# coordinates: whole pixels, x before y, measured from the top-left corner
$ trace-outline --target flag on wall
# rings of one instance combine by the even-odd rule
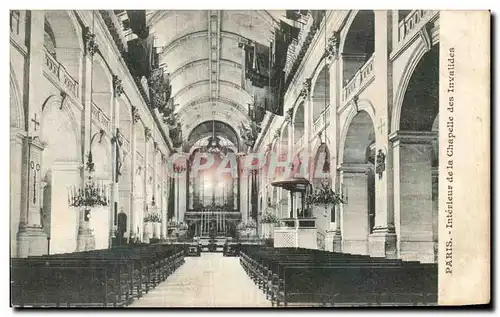
[[[127,10],[127,14],[129,19],[129,24],[132,31],[135,34],[140,38],[144,39],[148,37],[149,35],[149,30],[146,24],[146,11],[144,10]]]
[[[128,60],[130,66],[131,64],[133,71],[133,75],[139,77],[145,76],[146,78],[150,77],[155,61],[154,40],[154,36],[151,34],[144,39],[139,37],[135,39],[128,41],[127,45],[128,47]]]

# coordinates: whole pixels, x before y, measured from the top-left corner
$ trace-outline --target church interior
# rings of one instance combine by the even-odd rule
[[[134,306],[147,307],[204,306],[308,306],[435,305],[437,301],[438,212],[439,10],[10,10],[10,245],[12,305],[30,307]]]

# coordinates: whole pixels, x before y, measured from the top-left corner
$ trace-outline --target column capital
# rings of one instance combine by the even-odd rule
[[[123,88],[122,81],[117,75],[113,75],[112,78],[114,97],[119,97],[123,94],[124,90]]]
[[[291,123],[293,119],[293,115],[294,109],[293,107],[291,108],[289,108],[286,112],[285,117],[285,121],[289,123]]]
[[[30,146],[34,146],[35,147],[39,150],[42,151],[47,146],[47,142],[42,141],[39,136],[30,136],[26,137],[26,140]]]
[[[438,139],[438,135],[439,135],[437,131],[397,131],[389,135],[389,141],[393,143],[393,146],[396,146],[400,144],[431,144]]]
[[[26,138],[27,134],[27,133],[24,129],[18,128],[11,128],[10,131],[10,140],[12,141],[16,141],[20,143]]]
[[[140,117],[138,108],[134,106],[132,106],[132,116],[133,124],[137,123],[141,118]]]
[[[367,163],[343,163],[339,165],[338,165],[337,169],[342,172],[351,174],[358,173],[366,173],[371,169],[371,165]]]
[[[340,36],[340,32],[338,31],[334,31],[332,36],[328,39],[328,41],[327,45],[325,49],[326,62],[329,64],[331,63],[339,57],[339,50]]]
[[[145,127],[144,132],[144,134],[146,142],[150,140],[152,137],[151,129],[149,127]]]
[[[302,86],[300,93],[300,96],[302,96],[305,98],[306,98],[310,97],[311,89],[311,78],[306,78],[303,83]]]
[[[92,56],[97,52],[99,47],[96,41],[96,35],[90,32],[90,28],[86,25],[83,29],[83,38],[84,38],[86,54]]]

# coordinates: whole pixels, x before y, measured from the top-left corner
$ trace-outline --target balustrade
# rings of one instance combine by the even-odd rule
[[[351,80],[343,89],[342,99],[344,103],[349,100],[352,96],[356,95],[367,82],[372,79],[374,75],[373,69],[374,53],[367,62],[359,69]]]
[[[326,127],[329,123],[330,110],[330,106],[328,105],[326,109],[322,111],[318,118],[317,118],[313,124],[313,135],[315,135],[321,131]],[[325,125],[325,117],[326,119],[326,126]]]
[[[104,130],[110,131],[111,127],[110,126],[110,120],[102,110],[93,102],[92,105],[92,118],[101,125]]]
[[[55,78],[65,91],[75,98],[78,98],[79,84],[67,71],[62,64],[58,62],[50,53],[45,47],[45,70],[51,75]]]
[[[398,29],[398,42],[402,42],[404,40],[415,30],[426,24],[433,15],[439,12],[436,10],[413,10],[401,21],[399,22]]]

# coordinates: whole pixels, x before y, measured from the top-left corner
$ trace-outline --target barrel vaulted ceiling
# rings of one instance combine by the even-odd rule
[[[249,40],[268,45],[273,38],[274,29],[278,27],[279,18],[284,15],[286,11],[266,11],[262,10],[234,11],[206,10],[195,11],[189,10],[176,10],[174,11],[147,11],[147,24],[155,35],[155,46],[159,52],[159,63],[170,76],[170,80],[174,102],[177,106],[175,110],[182,124],[182,134],[186,138],[197,125],[207,121],[216,120],[226,123],[239,132],[239,124],[248,122],[248,105],[253,98],[242,86],[242,77],[243,49],[238,46],[239,42]]]

